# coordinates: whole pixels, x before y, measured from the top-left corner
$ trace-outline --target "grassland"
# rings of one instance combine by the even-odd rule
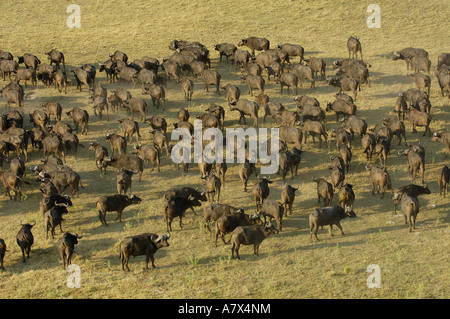
[[[9,250],[5,259],[5,271],[0,273],[0,298],[283,298],[449,298],[449,198],[440,197],[433,172],[447,163],[441,143],[432,143],[430,137],[411,133],[411,126],[406,122],[408,142],[421,142],[427,149],[425,179],[433,193],[420,198],[421,210],[415,231],[409,233],[402,216],[393,215],[392,200],[387,196],[383,199],[372,195],[358,137],[353,145],[353,160],[346,180],[355,185],[357,218],[343,221],[344,237],[335,231],[335,237],[329,237],[326,229],[319,232],[320,242],[309,242],[308,214],[318,205],[313,177],[329,177],[329,155],[337,153],[333,139],[328,149],[306,143],[299,176],[287,182],[299,186],[293,214],[286,218],[282,232],[262,242],[259,256],[253,255],[251,246],[241,248],[241,260],[231,260],[230,245],[215,247],[213,236],[203,229],[200,216],[187,212],[182,231],[175,220],[169,246],[156,253],[156,269],[143,271],[143,257],[130,260],[131,273],[122,272],[118,255],[118,244],[124,237],[145,232],[164,233],[165,226],[162,216],[162,196],[167,190],[183,186],[204,186],[195,167],[185,174],[175,169],[167,157],[163,156],[161,173],[145,170],[142,182],[134,182],[132,191],[144,199],[142,204],[125,210],[122,223],[112,221],[114,214],[108,214],[109,227],[101,226],[94,204],[100,195],[115,193],[115,174],[110,170],[106,176],[99,175],[87,146],[92,141],[105,142],[105,132],[120,131],[117,120],[126,114],[113,114],[109,122],[95,118],[85,90],[80,93],[71,85],[67,96],[40,84],[37,89],[26,88],[25,114],[40,107],[43,102],[53,100],[60,102],[66,110],[79,105],[91,113],[90,133],[79,138],[86,147],[79,152],[79,158],[67,157],[67,164],[80,173],[84,187],[65,220],[63,229],[83,234],[73,262],[81,267],[81,288],[70,288],[65,284],[68,274],[62,268],[55,246],[56,240],[46,239],[42,218],[37,205],[42,196],[34,184],[23,188],[27,198],[22,202],[9,201],[5,195],[0,198],[0,237],[5,239]],[[247,90],[239,81],[239,72],[227,63],[220,63],[212,45],[222,42],[237,43],[241,37],[253,35],[268,37],[273,45],[284,42],[298,43],[305,47],[305,55],[323,58],[330,66],[335,59],[347,57],[346,39],[353,34],[362,40],[364,58],[371,64],[371,87],[362,87],[357,100],[358,116],[366,119],[370,126],[381,123],[383,116],[394,116],[392,110],[398,92],[414,86],[402,61],[391,61],[392,52],[409,46],[426,48],[434,67],[439,53],[449,51],[449,2],[434,0],[423,2],[399,1],[377,1],[381,8],[381,29],[369,29],[366,25],[368,3],[357,1],[199,1],[75,1],[81,8],[81,29],[69,29],[66,25],[68,1],[7,1],[0,2],[0,49],[8,51],[15,56],[30,52],[45,60],[44,52],[55,48],[65,53],[68,70],[85,63],[102,63],[116,50],[125,51],[132,61],[146,55],[161,59],[170,55],[168,44],[173,38],[203,42],[211,51],[212,67],[222,75],[222,82],[239,85],[248,99]],[[204,92],[200,83],[196,82],[193,101],[185,102],[179,86],[169,81],[166,112],[150,107],[149,113],[164,116],[172,127],[179,107],[187,107],[193,116],[203,112],[210,103],[226,104],[224,96]],[[244,207],[247,212],[254,212],[254,206],[250,192],[243,193],[237,174],[236,165],[230,165],[225,186],[222,191],[222,202]],[[432,75],[432,131],[448,130],[450,117],[448,97],[441,97],[436,78]],[[29,261],[22,264],[20,250],[14,240],[21,221],[37,221],[34,231],[35,240]],[[396,155],[401,146],[394,144],[388,167],[394,187],[410,183],[403,157]],[[298,93],[315,96],[323,106],[333,99],[335,90],[319,80],[316,90],[304,87]],[[292,96],[279,93],[279,87],[270,81],[265,89],[271,100],[281,102],[289,109],[295,109]],[[381,289],[368,289],[366,283],[369,274],[365,271],[370,264],[378,264],[381,270]],[[98,79],[106,88],[126,87],[135,96],[151,101],[137,89],[125,84],[106,84],[104,74],[98,73]],[[279,199],[283,184],[280,177],[273,176],[270,198]],[[237,127],[238,113],[226,112],[226,126]],[[38,164],[43,154],[32,151],[27,166]],[[140,131],[144,141],[151,142],[149,130],[142,122]],[[328,115],[329,128],[338,127],[333,113]]]

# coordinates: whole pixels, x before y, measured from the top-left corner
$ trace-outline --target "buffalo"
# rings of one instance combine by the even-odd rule
[[[261,222],[258,214],[251,215],[245,214],[243,210],[240,210],[232,214],[223,215],[216,220],[215,227],[215,245],[217,248],[217,240],[220,236],[224,244],[228,244],[225,240],[225,235],[232,232],[235,229],[240,226],[248,226]]]
[[[105,158],[102,163],[102,167],[112,166],[119,170],[123,168],[124,169],[128,169],[139,173],[139,181],[141,181],[144,168],[143,160],[138,156],[134,154],[120,154],[110,158]]]
[[[412,57],[417,56],[424,57],[428,57],[428,52],[421,48],[413,48],[409,47],[399,51],[395,51],[393,54],[393,60],[395,61],[400,59],[405,61],[407,66],[407,70],[409,70],[411,62]]]
[[[338,93],[340,93],[344,91],[352,91],[353,95],[353,98],[356,102],[357,91],[360,85],[359,81],[355,79],[347,77],[340,78],[336,77],[332,77],[328,79],[328,84],[337,88],[338,89]]]
[[[32,227],[35,226],[36,222],[32,223],[34,224],[25,223],[27,224],[21,224],[21,228],[17,234],[16,239],[16,241],[22,252],[23,262],[26,262],[25,257],[25,253],[27,254],[27,258],[31,257],[30,256],[31,246],[33,245],[34,241],[34,237],[31,231]]]
[[[381,190],[381,198],[384,198],[385,189],[384,187],[386,186],[388,190],[392,190],[392,186],[390,177],[388,173],[385,169],[381,169],[376,166],[368,167],[368,163],[366,166],[366,170],[370,170],[370,180],[372,187],[372,195],[376,194],[375,193],[375,189],[377,188],[378,195],[379,194]]]
[[[446,153],[446,157],[450,156],[450,131],[448,131],[441,133],[435,132],[433,135],[432,141],[435,142],[440,142],[444,145]]]
[[[158,249],[169,246],[168,240],[170,237],[170,235],[158,235],[150,233],[146,233],[144,234],[127,237],[123,240],[121,242],[119,246],[119,257],[121,260],[122,268],[125,272],[125,268],[130,271],[128,264],[129,259],[130,255],[134,257],[144,255],[146,256],[146,264],[145,269],[148,270],[148,265],[150,258],[152,262],[152,267],[155,268],[154,259],[154,255]]]
[[[57,244],[57,248],[60,256],[63,263],[63,269],[66,269],[69,264],[70,266],[72,259],[73,254],[75,251],[75,245],[78,244],[78,240],[82,238],[82,237],[75,233],[69,232],[65,232],[63,236],[58,240]]]
[[[437,181],[439,188],[440,192],[440,196],[446,196],[446,190],[448,194],[448,188],[450,177],[450,171],[449,167],[446,165],[438,170],[437,169],[436,175]]]
[[[204,228],[207,228],[210,232],[211,230],[209,226],[210,222],[215,222],[220,217],[226,215],[232,214],[236,212],[243,212],[243,208],[239,209],[231,205],[227,204],[226,204],[213,203],[209,205],[204,207],[203,212],[203,224]]]
[[[164,214],[163,214],[166,225],[167,231],[172,231],[172,226],[171,228],[172,220],[176,217],[180,218],[179,224],[182,229],[182,218],[185,212],[189,208],[202,206],[201,205],[200,201],[190,194],[187,198],[183,197],[178,197],[172,198],[164,203]]]
[[[353,59],[357,57],[357,54],[359,51],[361,60],[363,60],[362,53],[362,47],[359,38],[351,36],[349,38],[347,42],[347,46],[349,53],[349,60],[352,54]]]
[[[278,231],[270,222],[264,225],[240,226],[238,227],[232,232],[230,241],[232,242],[232,258],[234,258],[234,253],[236,253],[236,258],[240,259],[239,251],[240,245],[254,245],[254,254],[258,255],[259,251],[259,247],[262,241],[272,234],[278,233]]]
[[[121,218],[124,209],[128,206],[141,203],[142,199],[141,199],[135,195],[130,196],[117,194],[116,195],[106,196],[101,196],[96,204],[99,214],[99,218],[102,224],[108,226],[106,219],[106,212],[116,211],[118,214],[115,220],[122,222]]]
[[[255,51],[263,51],[269,50],[270,45],[270,41],[265,38],[260,37],[256,37],[252,37],[244,38],[239,41],[238,46],[244,46],[248,47],[251,51],[252,56],[255,56]]]
[[[323,226],[330,225],[330,236],[333,236],[332,229],[333,225],[336,225],[340,230],[342,235],[345,235],[341,226],[340,221],[348,217],[351,218],[356,218],[356,215],[351,207],[346,206],[345,208],[338,206],[330,206],[316,209],[311,213],[309,217],[310,233],[310,238],[312,242],[313,228],[316,240],[320,240],[317,237],[317,233],[319,226]]]
[[[274,182],[270,180],[270,178],[263,177],[259,177],[252,190],[252,193],[257,209],[263,204],[265,199],[269,196],[270,192],[269,185],[273,183]]]

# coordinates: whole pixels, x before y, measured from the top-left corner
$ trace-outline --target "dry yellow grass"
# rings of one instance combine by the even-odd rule
[[[65,284],[69,274],[63,271],[55,246],[56,240],[46,240],[38,205],[41,195],[34,185],[25,186],[26,201],[19,203],[0,197],[0,238],[4,238],[9,250],[5,259],[5,271],[0,273],[1,298],[333,298],[448,298],[449,200],[439,196],[433,173],[447,162],[441,144],[431,142],[429,137],[411,133],[411,126],[406,122],[408,142],[421,142],[427,149],[426,180],[433,194],[420,197],[421,210],[415,231],[409,234],[402,217],[392,215],[392,199],[372,196],[359,139],[353,145],[353,160],[346,180],[355,185],[357,219],[343,221],[345,238],[336,231],[332,239],[325,229],[319,233],[320,243],[309,242],[308,215],[317,205],[316,192],[312,177],[329,176],[328,164],[330,155],[336,152],[333,139],[328,150],[309,143],[305,145],[300,174],[288,183],[299,186],[293,215],[286,218],[283,231],[261,243],[260,256],[253,256],[251,247],[242,247],[240,261],[231,260],[230,245],[214,247],[214,237],[202,228],[201,216],[186,212],[185,226],[181,231],[175,219],[170,246],[156,253],[156,269],[143,271],[143,257],[130,260],[131,273],[122,272],[118,255],[118,244],[124,237],[145,232],[164,233],[165,226],[162,216],[162,196],[168,189],[184,186],[203,186],[195,166],[184,176],[163,156],[161,174],[145,170],[142,182],[133,181],[133,191],[144,199],[141,205],[127,208],[122,223],[112,221],[114,214],[108,214],[109,227],[100,226],[94,204],[100,195],[115,193],[115,174],[111,169],[106,176],[101,176],[95,167],[92,153],[87,150],[89,143],[97,140],[105,145],[105,132],[120,130],[117,120],[126,114],[113,114],[109,122],[95,118],[85,90],[80,93],[71,85],[68,95],[61,95],[54,89],[39,84],[37,89],[26,88],[25,114],[39,107],[43,101],[56,100],[67,109],[77,106],[86,108],[91,115],[90,134],[79,137],[86,148],[80,150],[78,160],[68,155],[67,164],[80,173],[85,187],[67,216],[62,228],[84,235],[73,261],[81,267],[81,287],[71,289]],[[180,1],[73,1],[81,7],[81,29],[68,29],[66,7],[71,2],[47,1],[39,4],[29,1],[1,1],[0,6],[0,49],[10,51],[15,57],[29,51],[45,61],[44,53],[55,48],[65,53],[68,70],[85,63],[102,63],[116,50],[125,51],[131,60],[147,55],[160,59],[169,56],[168,43],[175,38],[202,42],[210,49],[213,69],[222,74],[222,83],[234,83],[241,87],[247,99],[247,90],[239,81],[239,72],[226,63],[218,63],[218,55],[212,45],[222,42],[237,43],[240,38],[252,35],[267,37],[273,46],[284,41],[304,45],[306,55],[324,58],[328,66],[336,59],[347,57],[346,40],[351,35],[360,36],[364,57],[371,64],[372,87],[363,87],[357,98],[358,116],[366,119],[370,126],[380,123],[383,116],[391,115],[397,92],[414,86],[408,77],[403,61],[391,61],[392,52],[409,46],[426,48],[435,67],[438,54],[449,51],[449,2],[436,0],[420,3],[381,1],[381,29],[369,29],[366,25],[366,4],[359,1]],[[186,103],[178,85],[169,81],[166,112],[150,107],[149,115],[158,114],[168,118],[170,131],[179,107],[187,107],[193,116],[202,112],[212,102],[227,106],[224,97],[204,92],[200,83],[196,81],[193,102]],[[223,202],[243,206],[247,212],[253,212],[254,206],[250,192],[242,192],[235,165],[230,166],[222,196]],[[436,78],[432,75],[432,131],[449,129],[448,99],[440,96]],[[37,221],[30,260],[23,264],[15,240],[19,221]],[[399,147],[395,143],[387,164],[394,187],[410,183],[403,157],[396,155]],[[318,80],[316,91],[303,86],[299,93],[317,97],[323,106],[333,99],[335,89]],[[269,81],[265,90],[272,100],[281,102],[289,109],[295,109],[292,96],[279,93],[279,86]],[[366,268],[371,264],[379,264],[381,271],[381,289],[368,289]],[[98,73],[98,79],[106,88],[127,87],[134,96],[148,98],[126,84],[106,84],[104,74]],[[280,199],[282,180],[276,176],[269,198]],[[238,114],[227,111],[225,125],[237,127]],[[27,167],[38,164],[43,154],[32,151]],[[144,142],[151,142],[148,128],[140,122]],[[328,114],[329,129],[337,126],[334,114]],[[262,126],[271,127],[271,120]]]

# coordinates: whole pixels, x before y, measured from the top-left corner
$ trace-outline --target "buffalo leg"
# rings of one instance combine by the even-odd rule
[[[225,234],[223,232],[221,235],[221,238],[225,245],[228,243],[226,242],[224,236],[225,238]]]
[[[345,236],[344,232],[343,231],[342,227],[338,221],[336,224],[336,225],[340,230],[342,235]]]
[[[148,264],[150,259],[150,255],[148,255],[146,256],[145,265],[145,270],[146,270],[150,269],[148,268]]]
[[[130,271],[129,265],[128,264],[130,256],[128,254],[125,258],[125,264],[127,271]]]
[[[237,258],[240,259],[239,251],[240,245],[236,245],[235,250]]]
[[[318,236],[317,238],[318,227],[319,229],[318,225],[316,225],[314,231],[314,235],[317,241],[319,241]],[[311,236],[311,240],[312,242],[312,238]]]
[[[155,259],[154,261],[154,255],[152,255],[150,256],[152,263],[152,268],[156,268],[155,264],[154,263]]]
[[[231,250],[232,252],[232,259],[234,259],[235,244],[233,241]]]
[[[102,224],[103,224],[102,213],[99,209],[98,214],[99,212],[99,218]]]
[[[115,220],[115,221],[120,220],[118,221],[122,222],[121,217],[122,211],[118,211],[118,214]]]

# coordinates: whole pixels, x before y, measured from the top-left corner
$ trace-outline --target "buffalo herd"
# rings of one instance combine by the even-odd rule
[[[167,83],[179,86],[185,101],[195,100],[194,83],[203,84],[203,89],[219,101],[225,96],[229,111],[239,113],[237,124],[258,126],[261,112],[279,129],[279,173],[284,185],[280,201],[270,196],[271,176],[261,176],[255,163],[255,155],[246,148],[245,157],[237,166],[242,187],[235,185],[236,191],[251,190],[255,212],[247,215],[243,208],[221,203],[228,163],[198,163],[203,189],[187,187],[165,190],[161,210],[168,234],[143,233],[124,238],[119,244],[119,256],[123,270],[129,270],[128,261],[130,256],[146,256],[146,270],[150,259],[154,268],[154,255],[161,247],[168,247],[173,219],[179,219],[179,228],[183,227],[182,220],[188,210],[193,212],[203,205],[203,226],[211,232],[210,224],[214,222],[215,242],[220,237],[224,243],[231,243],[231,256],[239,258],[240,245],[252,245],[257,256],[261,242],[270,235],[282,232],[283,220],[293,213],[293,204],[299,188],[285,183],[288,178],[294,179],[297,175],[307,137],[311,135],[314,145],[319,138],[319,149],[324,143],[328,148],[330,137],[335,139],[338,153],[330,156],[330,178],[314,177],[318,203],[309,216],[310,240],[317,239],[318,228],[329,225],[331,237],[334,224],[344,234],[340,221],[345,218],[357,218],[353,205],[357,199],[352,185],[345,180],[351,168],[355,151],[365,155],[372,194],[391,191],[395,209],[399,206],[411,233],[419,211],[419,195],[431,193],[425,182],[425,145],[407,143],[405,123],[409,123],[413,134],[419,129],[433,141],[443,143],[447,158],[450,154],[450,131],[431,132],[432,116],[430,95],[431,71],[437,79],[441,94],[450,96],[450,53],[439,54],[436,68],[432,71],[429,53],[421,48],[407,48],[392,53],[392,61],[404,60],[415,87],[398,93],[398,98],[392,102],[394,118],[384,117],[382,123],[372,127],[358,115],[357,100],[363,93],[361,87],[370,87],[370,64],[364,61],[360,39],[352,36],[347,40],[348,58],[338,60],[329,66],[323,58],[306,56],[302,45],[289,43],[274,44],[262,37],[243,38],[235,43],[218,43],[213,46],[219,55],[217,63],[227,63],[230,70],[238,71],[241,87],[224,82],[224,76],[211,67],[210,50],[202,43],[175,39],[169,43],[170,56],[161,60],[147,56],[131,61],[126,53],[117,50],[100,63],[85,64],[75,67],[68,65],[64,54],[55,49],[45,53],[47,60],[28,53],[15,57],[7,51],[0,51],[0,76],[5,83],[0,90],[7,111],[0,118],[0,153],[2,161],[0,180],[10,200],[23,201],[22,185],[36,183],[43,196],[40,207],[47,237],[54,237],[58,229],[63,235],[56,243],[65,270],[71,262],[75,246],[82,237],[73,231],[63,231],[64,219],[70,216],[71,203],[83,190],[82,176],[66,164],[66,156],[77,156],[78,147],[83,147],[84,136],[89,136],[91,121],[109,121],[111,112],[128,115],[117,122],[117,132],[107,132],[102,139],[90,142],[88,148],[101,175],[106,175],[108,167],[116,171],[117,194],[103,194],[95,204],[102,227],[107,227],[106,212],[117,212],[116,220],[122,222],[122,213],[129,206],[141,204],[142,199],[132,192],[132,180],[136,178],[140,181],[146,167],[160,171],[164,148],[168,160],[172,149],[168,135],[168,119],[157,114],[149,117],[149,109],[166,111],[166,101],[171,95]],[[45,88],[54,88],[64,97],[71,82],[79,92],[87,92],[92,110],[48,101],[27,115],[23,113],[29,83],[35,90],[41,81]],[[388,156],[403,156],[412,181],[419,177],[422,185],[409,184],[394,189],[390,178]],[[205,128],[226,129],[224,107],[214,103],[203,114],[195,115]],[[333,89],[334,101],[322,106],[316,98],[306,95],[298,95],[304,79],[310,82],[310,89],[315,90],[320,80]],[[21,223],[16,238],[24,263],[29,256],[34,240],[34,223]],[[268,84],[278,86],[281,94],[291,95],[296,108],[289,109],[266,95]],[[190,110],[186,107],[179,110],[173,128],[185,128],[193,137]],[[436,172],[436,180],[443,197],[448,190],[450,169],[445,165]],[[29,167],[34,174],[33,181],[25,179],[26,163],[30,152],[42,152],[41,164]],[[145,144],[139,130],[141,125],[149,126],[154,143]],[[407,147],[391,154],[391,144],[394,136]],[[3,261],[7,248],[4,239],[0,239],[0,267],[4,270]],[[148,100],[131,94],[126,87],[137,87]],[[332,121],[335,115],[338,127],[327,128],[327,113]],[[102,84],[95,76],[104,72],[106,81]],[[253,186],[247,185],[252,174],[258,179]],[[356,136],[361,139],[361,147],[352,146]],[[111,83],[120,83],[120,88],[106,89]],[[188,171],[190,163],[182,163],[184,172]],[[372,156],[376,157],[379,166],[372,163]],[[71,191],[70,196],[63,194],[68,187]],[[338,198],[336,205],[332,204],[334,197]],[[5,160],[9,169],[3,167]],[[224,238],[231,233],[229,241]],[[327,72],[336,72],[331,77]]]

